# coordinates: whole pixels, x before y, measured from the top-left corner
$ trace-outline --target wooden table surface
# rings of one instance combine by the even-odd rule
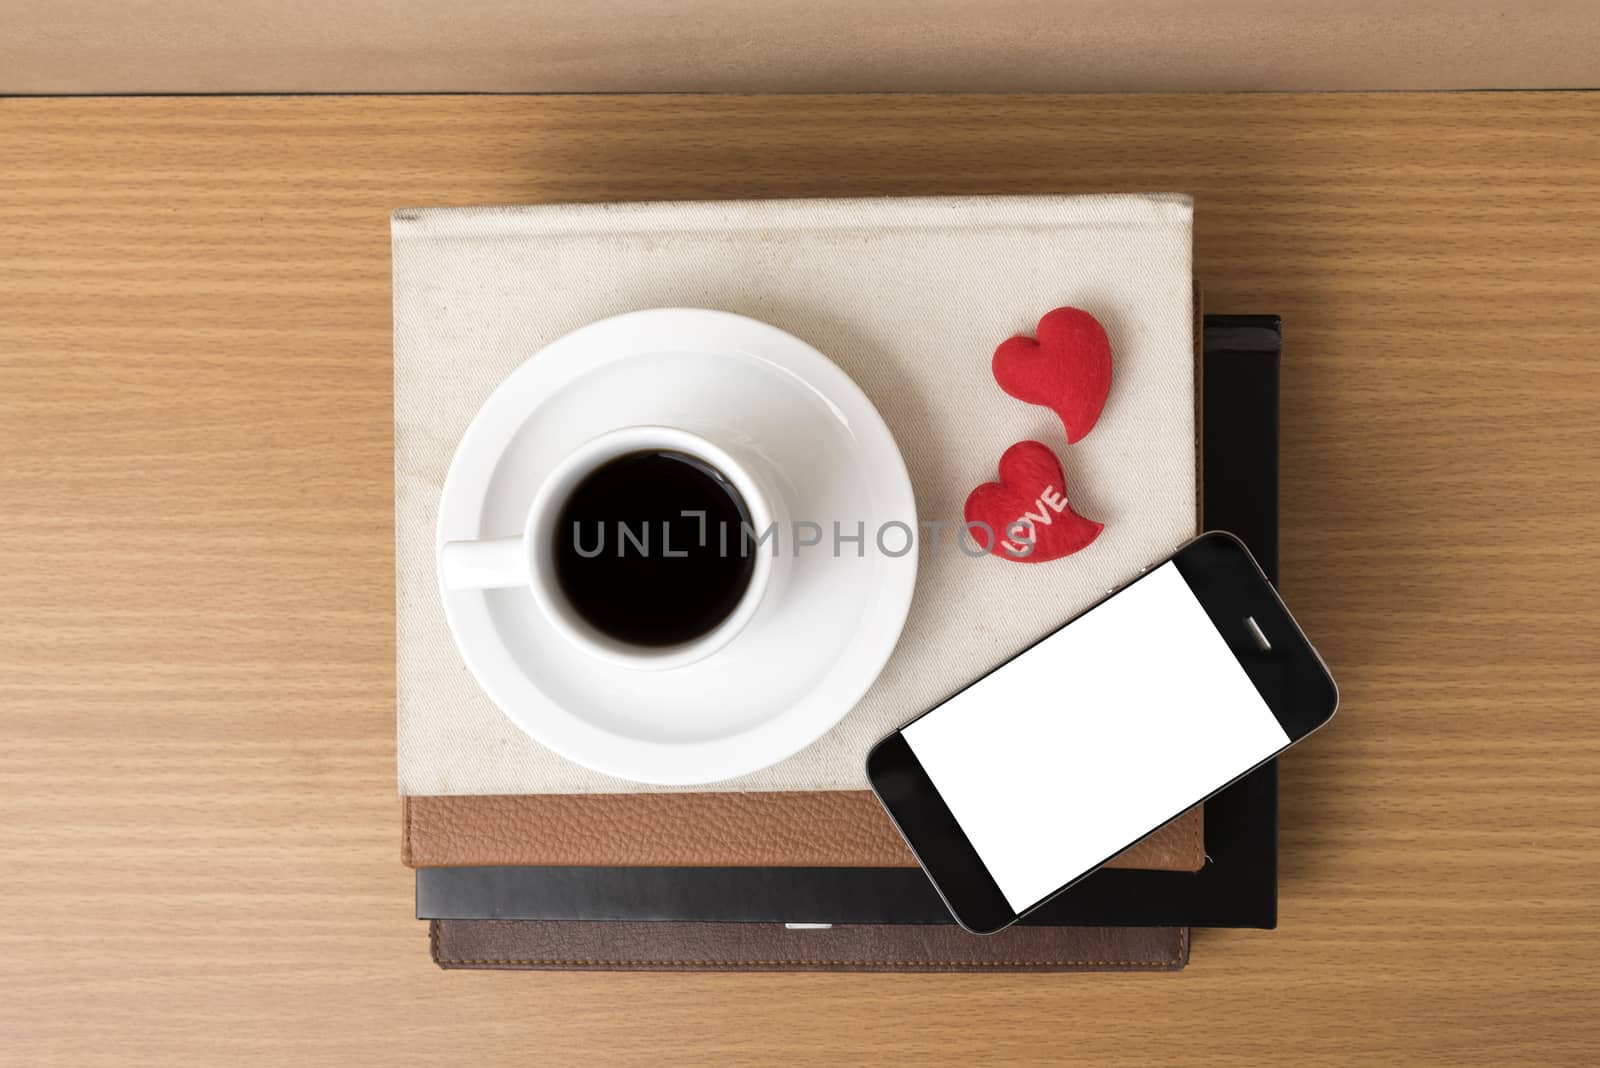
[[[1046,97],[0,99],[0,874],[8,898],[0,938],[0,1063],[17,1064],[750,1062],[1046,1061],[1118,1064],[1593,1063],[1600,1054],[1596,944],[1600,874],[1600,565],[1600,94]],[[1197,932],[1190,969],[1179,975],[945,976],[440,973],[429,961],[400,848],[394,777],[389,210],[412,205],[659,198],[1132,190],[1191,191],[1197,198],[1196,268],[1212,310],[1284,315],[1282,572],[1285,594],[1339,676],[1345,703],[1333,727],[1282,762],[1281,929]]]

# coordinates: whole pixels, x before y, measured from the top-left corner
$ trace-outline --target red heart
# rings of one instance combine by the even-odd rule
[[[964,512],[971,536],[996,556],[1021,562],[1045,562],[1069,555],[1093,543],[1104,525],[1081,516],[1068,505],[1062,468],[1051,448],[1035,441],[1022,441],[1007,449],[998,463],[999,481],[981,484],[967,497]],[[988,533],[981,527],[972,526],[979,523],[987,524]],[[1031,550],[1026,547],[1025,539],[1031,539]]]
[[[1105,330],[1093,316],[1076,308],[1064,307],[1048,312],[1037,324],[1037,340],[1018,335],[1002,343],[996,350],[991,365],[996,382],[1009,396],[1051,408],[1062,419],[1069,444],[1079,441],[1095,426],[1109,392],[1112,373],[1111,349]]]

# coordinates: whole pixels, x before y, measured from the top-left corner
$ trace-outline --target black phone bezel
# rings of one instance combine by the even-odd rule
[[[1190,804],[1200,803],[1253,772],[1327,723],[1337,710],[1338,692],[1330,673],[1243,542],[1228,532],[1211,530],[1182,545],[1171,557],[1145,569],[1129,587],[1169,561],[1173,563],[1244,669],[1290,740],[1276,752]],[[994,933],[1041,907],[1098,869],[1111,855],[1019,913],[1009,904],[903,737],[901,728],[874,746],[866,761],[868,782],[955,919],[964,928],[977,934]],[[1095,610],[1120,588],[967,685],[963,691]],[[1262,650],[1244,621],[1252,617],[1271,643],[1271,650]],[[940,702],[917,717],[929,714],[946,702]]]

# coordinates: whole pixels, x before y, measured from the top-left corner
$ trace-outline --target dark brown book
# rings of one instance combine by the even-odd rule
[[[1189,927],[1054,927],[1017,925],[993,935],[974,936],[953,925],[870,924],[805,927],[771,924],[678,922],[475,920],[434,920],[429,927],[433,959],[443,969],[652,971],[1032,972],[1091,971],[1179,971],[1188,963]]]

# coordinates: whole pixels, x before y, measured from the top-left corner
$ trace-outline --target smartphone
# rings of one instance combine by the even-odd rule
[[[996,932],[1064,891],[1128,846],[1318,730],[1332,718],[1338,703],[1337,686],[1328,670],[1242,542],[1227,533],[1211,532],[1196,538],[1122,588],[878,743],[866,758],[869,783],[959,924],[975,934]]]

